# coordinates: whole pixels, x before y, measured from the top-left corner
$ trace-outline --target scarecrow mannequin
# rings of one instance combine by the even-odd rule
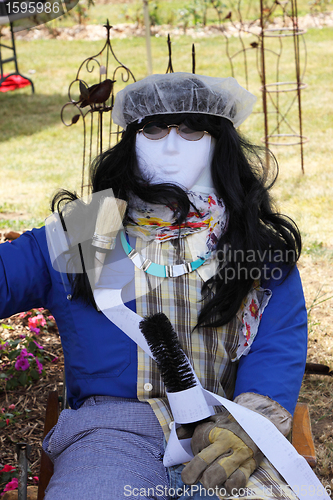
[[[27,232],[14,242],[0,246],[0,316],[4,317],[36,307],[48,308],[56,319],[63,345],[70,410],[63,410],[56,427],[47,435],[43,447],[54,462],[54,474],[47,490],[46,500],[145,498],[205,498],[234,498],[243,487],[241,498],[297,498],[262,454],[255,443],[229,414],[219,406],[211,416],[196,423],[179,427],[177,435],[190,437],[194,458],[186,464],[165,467],[162,462],[173,419],[158,365],[107,314],[97,299],[98,291],[122,289],[121,300],[128,310],[142,318],[163,312],[169,320],[202,387],[263,415],[274,423],[283,435],[288,435],[304,371],[306,356],[306,313],[300,278],[295,264],[300,253],[300,237],[294,222],[274,211],[268,192],[268,168],[261,159],[260,151],[242,138],[235,130],[251,112],[255,99],[232,78],[214,78],[184,73],[149,76],[127,87],[117,95],[112,118],[125,130],[120,143],[97,158],[92,169],[93,195],[111,189],[115,197],[127,202],[127,210],[113,249],[105,253],[99,273],[89,273],[91,241],[82,243],[83,269],[75,274],[55,271],[49,257],[44,228]],[[70,200],[75,201],[76,196],[62,191],[53,199],[53,209]],[[77,209],[85,215],[90,206],[83,205]]]

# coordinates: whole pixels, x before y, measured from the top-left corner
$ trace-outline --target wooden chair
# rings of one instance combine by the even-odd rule
[[[307,403],[298,403],[294,414],[292,430],[292,443],[295,448],[307,461],[311,467],[315,467],[317,462],[316,457],[312,433],[308,407]],[[59,414],[59,398],[57,390],[49,393],[46,412],[43,438],[48,433],[57,422]],[[50,480],[53,473],[53,464],[43,450],[42,450],[37,500],[44,500],[45,490]]]
[[[58,420],[60,409],[58,391],[49,392],[47,403],[44,426],[43,440],[47,434],[56,424]],[[45,491],[48,484],[53,474],[53,463],[42,449],[41,458],[39,478],[38,493],[37,500],[43,500],[45,495]]]
[[[298,453],[304,457],[312,468],[317,465],[316,455],[311,427],[311,423],[309,413],[308,405],[305,403],[298,403],[296,407],[293,420],[292,433],[292,437],[291,441]]]

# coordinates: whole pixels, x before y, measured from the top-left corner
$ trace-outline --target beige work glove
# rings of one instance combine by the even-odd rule
[[[195,484],[199,479],[205,488],[224,486],[229,493],[234,489],[244,488],[250,475],[256,470],[264,456],[252,440],[230,414],[225,412],[210,417],[194,428],[194,424],[190,424],[176,431],[180,438],[192,436],[191,446],[195,457],[187,464],[182,473],[182,479],[185,484]],[[254,393],[244,393],[235,398],[235,402],[270,419],[285,437],[290,433],[292,421],[292,415],[277,402],[267,397]]]
[[[197,425],[192,436],[191,445],[192,451],[195,456],[185,467],[182,472],[182,481],[186,484],[191,485],[200,481],[206,489],[219,487],[223,486],[229,493],[233,490],[237,489],[244,488],[250,476],[259,465],[263,457],[263,455],[252,440],[230,414],[226,413],[213,415]]]
[[[235,398],[234,402],[264,416],[273,423],[286,438],[290,433],[292,425],[292,415],[283,407],[277,402],[269,398],[269,397],[254,393],[243,393]]]

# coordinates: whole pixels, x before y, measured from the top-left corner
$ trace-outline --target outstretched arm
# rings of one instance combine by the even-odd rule
[[[47,307],[48,297],[51,287],[51,281],[48,268],[44,255],[48,256],[44,231],[43,227],[42,229],[30,231],[25,233],[11,243],[4,243],[0,245],[0,318],[6,318],[16,313],[40,307]],[[42,251],[41,245],[45,245],[46,252]]]

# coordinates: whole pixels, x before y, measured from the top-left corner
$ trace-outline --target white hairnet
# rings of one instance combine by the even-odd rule
[[[117,94],[113,110],[113,121],[124,129],[131,123],[151,115],[183,113],[200,113],[219,116],[229,119],[237,127],[249,116],[256,100],[255,96],[239,85],[233,77],[221,78],[178,72],[180,73],[158,74],[151,75],[126,87]]]

